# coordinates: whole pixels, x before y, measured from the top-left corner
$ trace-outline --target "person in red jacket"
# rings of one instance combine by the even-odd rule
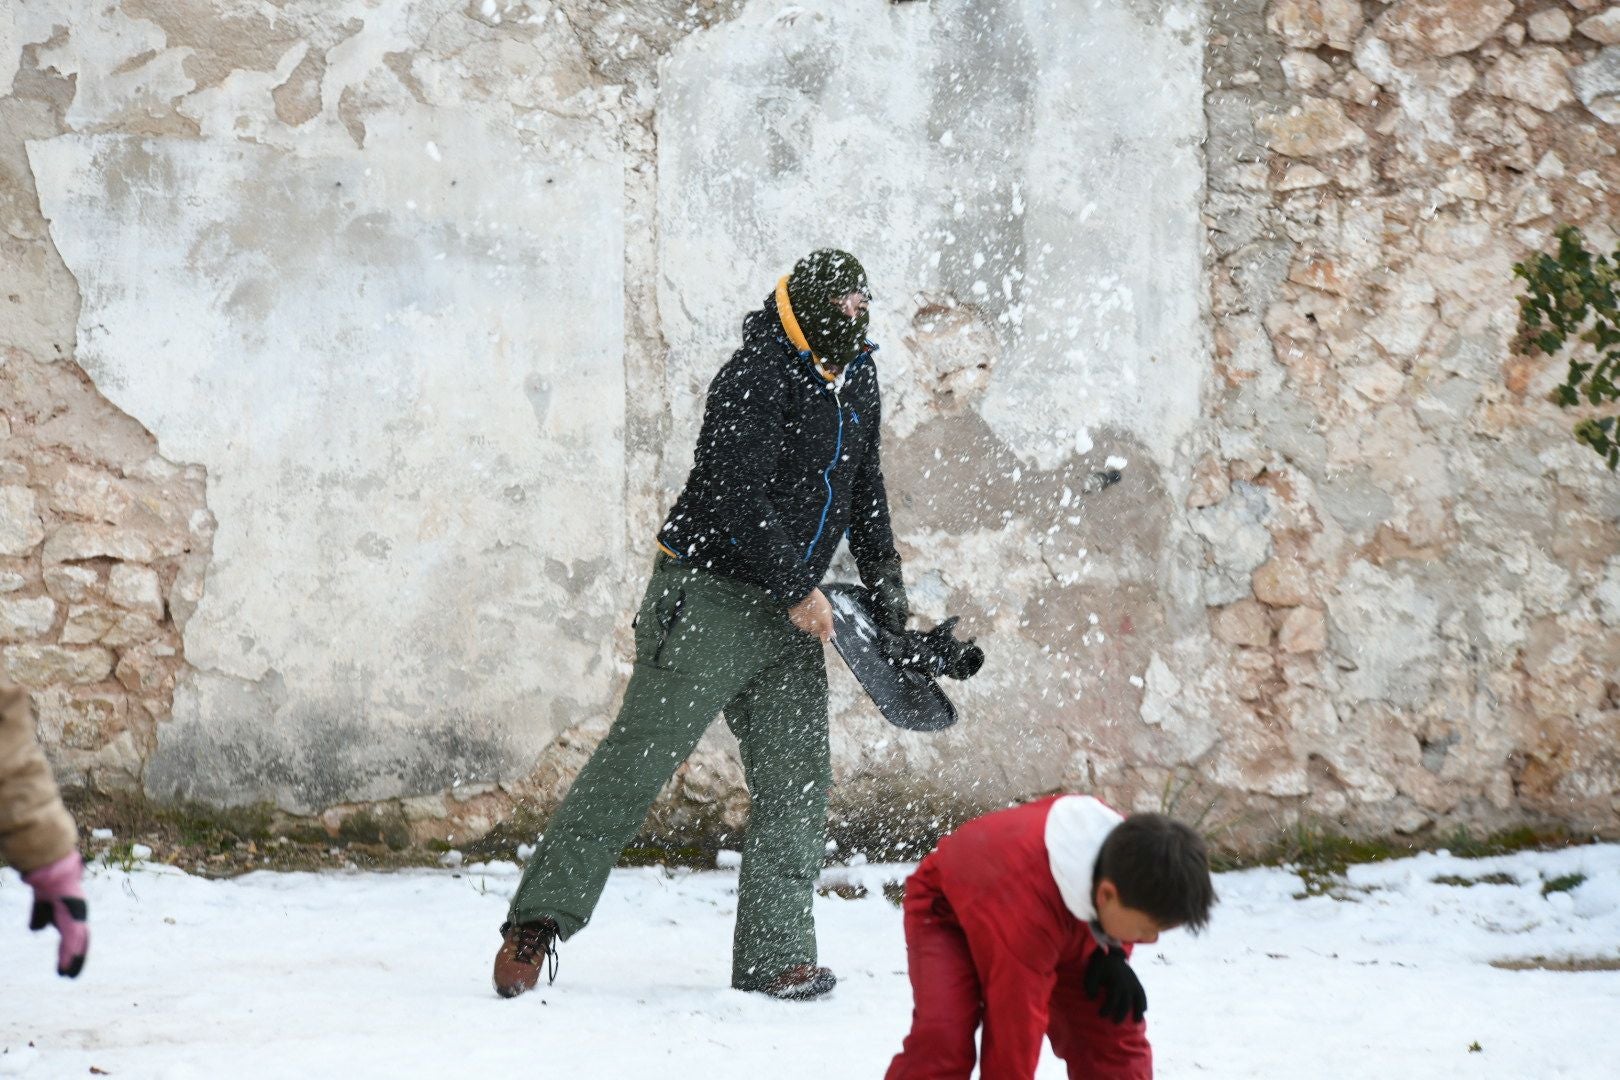
[[[1162,932],[1184,925],[1196,931],[1205,926],[1215,899],[1204,842],[1188,827],[1158,814],[1140,814],[1125,818],[1094,797],[1071,795],[1048,798],[974,819],[941,840],[905,884],[904,921],[914,1005],[912,1027],[885,1080],[967,1080],[975,1065],[975,1033],[983,1026],[979,1059],[981,1080],[1032,1080],[1046,1036],[1074,1080],[1150,1080],[1153,1065],[1144,1020],[1146,996],[1128,961],[1133,945],[1154,943]]]

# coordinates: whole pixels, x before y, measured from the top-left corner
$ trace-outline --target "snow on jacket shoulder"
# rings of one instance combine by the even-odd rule
[[[49,864],[69,854],[77,846],[77,833],[71,817],[63,806],[52,774],[36,739],[33,716],[26,691],[0,685],[0,855],[16,869],[25,873]]]
[[[918,872],[932,875],[968,941],[983,984],[987,1029],[996,1032],[983,1049],[981,1072],[985,1078],[1031,1076],[1056,1006],[1070,1011],[1063,1019],[1073,1029],[1083,1029],[1086,1061],[1069,1065],[1098,1080],[1147,1080],[1151,1075],[1151,1053],[1143,1023],[1111,1024],[1096,1016],[1096,1003],[1080,999],[1078,987],[1088,960],[1099,947],[1115,946],[1094,923],[1096,915],[1092,899],[1096,859],[1106,835],[1124,819],[1094,797],[1070,795],[1048,798],[974,819],[943,839]]]
[[[819,585],[846,530],[863,579],[880,575],[882,565],[897,561],[880,461],[881,402],[875,365],[869,352],[853,361],[836,387],[789,344],[773,297],[744,320],[743,343],[711,381],[690,475],[659,534],[659,542],[684,563],[711,569],[763,587],[786,604],[795,604]]]

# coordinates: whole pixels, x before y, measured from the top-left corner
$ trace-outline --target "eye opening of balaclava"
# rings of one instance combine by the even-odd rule
[[[787,286],[789,301],[801,331],[815,356],[830,366],[842,367],[854,359],[865,345],[870,315],[864,310],[852,319],[839,308],[839,301],[850,293],[859,292],[870,298],[870,289],[864,269],[853,255],[837,249],[817,249],[795,264]]]

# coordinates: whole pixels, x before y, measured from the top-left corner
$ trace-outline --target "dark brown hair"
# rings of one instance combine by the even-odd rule
[[[1108,880],[1114,884],[1124,905],[1148,914],[1164,928],[1185,926],[1196,932],[1207,925],[1210,911],[1216,899],[1210,875],[1207,851],[1204,841],[1188,826],[1159,814],[1139,814],[1130,816],[1106,837],[1097,860],[1096,881]]]

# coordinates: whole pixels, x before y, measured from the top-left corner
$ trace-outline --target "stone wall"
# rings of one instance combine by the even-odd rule
[[[396,799],[420,836],[467,837],[522,803],[552,804],[611,719],[652,534],[685,473],[706,383],[740,322],[803,249],[830,242],[858,250],[874,276],[891,500],[916,604],[929,617],[958,612],[991,652],[984,674],[955,691],[964,721],[942,737],[887,728],[834,665],[835,812],[858,827],[906,830],[1048,789],[1083,787],[1135,808],[1171,806],[1235,843],[1259,842],[1308,815],[1368,833],[1551,821],[1612,831],[1620,819],[1620,487],[1543,400],[1561,365],[1512,356],[1513,264],[1568,220],[1611,243],[1620,140],[1620,6],[1583,0],[1300,0],[1205,2],[633,0],[617,2],[19,0],[0,23],[0,416],[0,647],[9,676],[36,689],[45,739],[68,780],[222,803],[265,801],[336,824],[357,805]],[[664,827],[736,826],[747,811],[733,745],[717,724],[659,802]],[[1099,491],[1092,474],[1111,465],[1125,480]]]
[[[1535,815],[1612,831],[1620,808],[1620,483],[1568,435],[1571,421],[1544,400],[1564,364],[1513,356],[1515,261],[1546,247],[1557,224],[1575,222],[1612,247],[1620,142],[1595,88],[1611,68],[1619,11],[1598,3],[1420,0],[1365,5],[1349,0],[1222,4],[1210,44],[1209,151],[1215,375],[1208,402],[1209,440],[1186,505],[1209,543],[1208,600],[1216,671],[1186,694],[1187,660],[1169,667],[1182,685],[1166,704],[1239,717],[1243,746],[1209,771],[1218,780],[1376,830],[1413,831],[1439,822],[1495,826]]]

